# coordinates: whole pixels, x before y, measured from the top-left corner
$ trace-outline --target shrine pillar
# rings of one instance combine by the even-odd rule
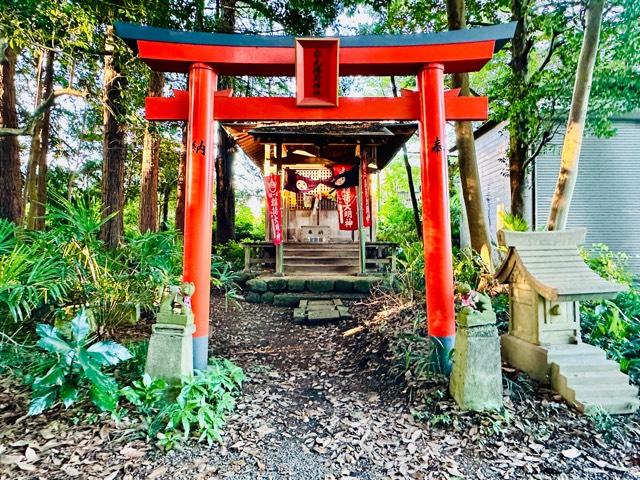
[[[206,370],[208,363],[208,351],[212,230],[212,214],[215,152],[214,147],[214,122],[212,116],[217,75],[210,66],[200,63],[190,65],[189,74],[189,106],[187,140],[186,181],[184,233],[183,281],[195,284],[195,292],[191,300],[195,324],[195,331],[193,335],[193,369]]]
[[[448,171],[445,141],[445,125],[443,64],[426,64],[418,74],[420,102],[420,165],[421,173],[423,217],[423,234],[426,294],[427,330],[434,346],[434,362],[438,371],[442,373],[449,373],[451,366],[451,351],[454,345],[455,329],[454,294],[450,216],[449,210]]]

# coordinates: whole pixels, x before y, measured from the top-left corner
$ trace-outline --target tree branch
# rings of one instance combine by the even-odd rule
[[[546,55],[544,59],[535,73],[537,74],[541,73],[546,67],[550,61],[552,57],[554,52],[556,51],[558,47],[565,43],[561,41],[556,43],[556,41],[561,32],[559,32],[554,29],[548,50]]]
[[[553,130],[548,130],[543,133],[542,138],[538,146],[535,151],[524,163],[521,170],[526,170],[535,160],[541,153],[543,149],[553,138],[557,132],[561,125],[557,125]]]
[[[65,95],[81,97],[86,98],[89,92],[85,91],[82,91],[71,88],[62,88],[55,91],[38,105],[28,119],[25,126],[20,128],[0,128],[0,137],[19,136],[28,136],[33,135],[36,122],[40,119],[47,109],[54,104],[56,98]]]

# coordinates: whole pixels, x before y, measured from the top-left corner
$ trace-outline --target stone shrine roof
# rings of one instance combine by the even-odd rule
[[[551,301],[558,302],[612,298],[627,288],[623,285],[606,280],[590,269],[579,253],[578,245],[583,243],[587,229],[581,229],[546,232],[530,232],[498,231],[498,238],[501,245],[509,247],[508,255],[496,274],[496,278],[502,283],[514,283],[514,276],[518,271],[524,275],[527,283],[540,295]]]

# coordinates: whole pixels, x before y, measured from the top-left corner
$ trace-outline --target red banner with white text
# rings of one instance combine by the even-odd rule
[[[367,157],[363,156],[360,162],[360,172],[361,178],[360,182],[361,190],[363,224],[364,227],[371,227],[371,222],[370,197],[369,192],[369,182],[367,169],[368,167],[368,162]]]
[[[272,230],[272,240],[275,245],[280,245],[282,242],[282,225],[281,202],[281,198],[280,177],[276,173],[265,177],[266,206]]]
[[[339,229],[342,230],[352,231],[358,229],[357,202],[356,187],[340,188],[336,190],[336,202],[338,210],[339,224]],[[339,175],[353,168],[351,165],[337,165],[333,167],[333,175]]]

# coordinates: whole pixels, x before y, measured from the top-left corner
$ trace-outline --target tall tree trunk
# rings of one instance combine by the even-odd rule
[[[167,230],[168,226],[168,217],[169,203],[171,191],[171,188],[168,184],[164,187],[162,196],[161,217],[160,230]]]
[[[144,233],[148,231],[154,232],[158,230],[158,181],[160,146],[160,135],[147,124],[144,135],[141,171],[141,186],[139,212],[139,228],[140,232]],[[152,72],[148,92],[150,96],[161,96],[164,85],[164,74],[160,72]]]
[[[47,106],[42,115],[35,123],[31,145],[25,191],[25,210],[26,214],[25,223],[26,228],[36,230],[43,230],[45,225],[44,215],[46,211],[47,193],[47,158],[49,145],[50,131],[51,106]],[[38,82],[35,106],[39,105],[42,100],[49,97],[53,91],[55,53],[48,49],[43,55],[41,74]]]
[[[184,232],[185,198],[186,191],[185,190],[186,176],[187,136],[187,126],[183,125],[182,145],[178,169],[177,185],[176,190],[175,230],[183,234]]]
[[[233,186],[233,158],[232,151],[234,144],[233,139],[228,135],[224,129],[220,126],[218,136],[217,156],[215,161],[216,177],[216,220],[215,243],[221,244],[231,240],[235,240],[235,194]]]
[[[478,169],[472,123],[468,121],[460,121],[455,123],[456,146],[458,151],[458,160],[463,197],[470,235],[471,245],[474,251],[478,252],[486,266],[491,270],[493,269],[491,240],[488,225],[488,219],[485,211]],[[465,6],[465,0],[447,0],[448,25],[450,30],[466,29]],[[461,88],[460,96],[470,96],[469,77],[468,73],[453,73],[452,78],[452,88]]]
[[[524,217],[525,208],[524,197],[526,189],[526,167],[529,151],[529,146],[526,140],[528,127],[526,112],[516,109],[509,121],[510,147],[508,155],[511,193],[511,214]],[[529,63],[528,55],[532,45],[531,40],[528,36],[527,11],[530,0],[511,0],[512,20],[517,22],[514,36],[511,42],[511,48],[512,58],[510,64],[512,75],[511,96],[515,99],[525,98],[527,91],[527,78]]]
[[[124,180],[124,168],[126,152],[125,135],[125,128],[121,121],[124,113],[123,107],[126,84],[126,79],[121,72],[118,63],[117,52],[115,52],[113,27],[108,25],[105,49],[113,54],[104,56],[103,125],[104,131],[103,146],[102,191],[103,217],[109,216],[115,213],[101,228],[101,238],[109,248],[115,248],[120,242],[123,232]]]
[[[37,140],[38,127],[40,122],[36,121],[34,124],[34,133],[31,139],[31,144],[29,158],[27,165],[22,201],[22,209],[24,213],[23,220],[28,229],[29,221],[29,216],[32,212],[29,211],[29,203],[35,200],[37,193],[37,157],[35,153],[41,144]],[[34,104],[34,109],[42,102],[42,91],[44,80],[44,73],[45,51],[43,50],[37,53],[36,66],[36,82]]]
[[[420,207],[419,209],[413,178],[411,166],[409,162],[409,158],[406,144],[403,143],[402,147],[403,153],[403,162],[405,167],[413,213],[414,221],[418,238],[422,240],[422,225],[420,217]],[[398,91],[395,76],[390,77],[393,97],[398,97]]]
[[[591,0],[587,7],[587,21],[577,69],[570,112],[561,157],[561,164],[547,225],[548,230],[561,230],[566,228],[569,210],[577,178],[579,160],[584,132],[584,128],[590,93],[593,73],[596,59],[604,4],[605,0]]]
[[[22,204],[21,200],[22,180],[20,165],[18,137],[14,136],[2,136],[0,140],[0,218],[4,218],[20,225],[22,214]],[[0,40],[0,49],[5,49],[0,54],[1,61],[0,66],[0,127],[18,128],[16,105],[15,74],[16,52]]]
[[[233,173],[233,159],[232,150],[234,142],[219,124],[218,129],[218,139],[217,154],[215,162],[216,180],[216,203],[215,208],[216,222],[215,243],[220,244],[235,239],[235,194],[232,181]],[[232,33],[235,28],[235,8],[236,0],[221,0],[220,5],[217,31],[223,33]],[[220,90],[233,87],[233,79],[229,77],[220,77],[217,85]]]

